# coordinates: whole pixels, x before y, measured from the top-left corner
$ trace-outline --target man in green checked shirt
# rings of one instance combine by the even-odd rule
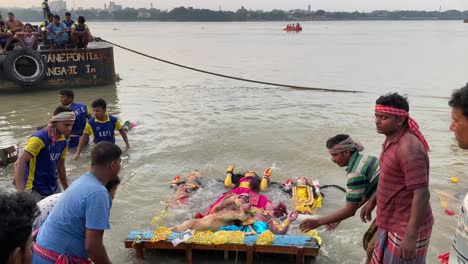
[[[304,220],[300,225],[300,229],[305,232],[316,228],[326,224],[326,229],[330,231],[336,228],[341,221],[354,216],[357,210],[368,201],[371,196],[375,193],[380,173],[378,158],[371,156],[359,153],[365,149],[361,144],[354,142],[349,135],[340,134],[331,138],[326,142],[326,146],[331,156],[332,161],[341,167],[347,167],[347,181],[346,206],[329,215],[318,218],[312,218]],[[374,241],[366,241],[364,247],[367,253],[368,261],[373,250]],[[373,234],[366,240],[372,240]]]

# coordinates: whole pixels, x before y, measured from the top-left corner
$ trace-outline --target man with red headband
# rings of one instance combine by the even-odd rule
[[[409,105],[406,98],[396,93],[390,93],[377,99],[375,109],[375,122],[378,133],[386,135],[379,161],[381,172],[376,194],[366,206],[361,210],[361,217],[364,222],[371,220],[371,213],[377,204],[376,223],[378,227],[377,239],[372,258],[370,263],[425,263],[430,238],[434,221],[430,204],[430,194],[428,189],[429,179],[429,158],[427,153],[429,147],[415,120],[409,116]]]
[[[26,190],[31,192],[37,202],[48,196],[60,191],[57,180],[59,179],[64,189],[68,188],[68,183],[66,178],[65,161],[68,149],[67,144],[67,139],[71,133],[75,118],[75,113],[68,107],[60,106],[55,109],[54,115],[49,121],[48,126],[44,129],[37,131],[28,139],[27,143],[15,164],[15,172],[14,176],[16,188],[20,193]]]

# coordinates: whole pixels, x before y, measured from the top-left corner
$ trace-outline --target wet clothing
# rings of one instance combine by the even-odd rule
[[[426,255],[428,250],[430,238],[430,232],[427,234],[418,236],[416,243],[416,258],[412,261],[406,261],[401,259],[399,246],[404,236],[402,233],[396,233],[384,230],[379,228],[377,232],[377,238],[373,254],[371,259],[370,264],[426,264]]]
[[[83,132],[88,120],[87,116],[91,115],[91,112],[87,106],[83,104],[73,102],[75,103],[70,104],[69,106],[75,114],[76,115],[74,124],[72,130],[69,142],[69,148],[75,148],[78,146],[80,138],[83,134]]]
[[[346,202],[351,203],[360,203],[364,197],[365,198],[368,199],[375,193],[379,179],[380,174],[379,163],[377,158],[372,156],[360,154],[357,150],[351,157],[348,163],[347,171],[347,179]]]
[[[81,176],[74,182],[70,186],[63,194],[58,201],[53,210],[40,229],[36,240],[38,245],[43,248],[54,252],[60,255],[65,254],[83,259],[88,259],[88,255],[85,247],[85,237],[86,229],[103,230],[110,230],[109,217],[112,201],[108,191],[102,183],[90,171]],[[32,262],[36,264],[54,263],[33,252]]]
[[[94,136],[93,142],[96,144],[102,141],[106,141],[110,142],[115,143],[115,136],[114,131],[123,129],[121,123],[118,118],[112,115],[107,115],[107,119],[104,121],[99,121],[94,117],[88,120],[84,130],[84,134],[90,135]]]
[[[405,233],[410,217],[413,195],[413,191],[420,188],[427,188],[429,184],[429,158],[425,147],[417,137],[405,128],[400,134],[389,142],[385,141],[383,145],[383,150],[380,157],[380,177],[377,192],[377,226],[381,229],[396,233]],[[426,211],[426,215],[421,217],[425,220],[419,228],[418,233],[427,234],[431,232],[434,221],[431,207],[428,201]]]
[[[53,251],[49,250],[46,249],[40,246],[36,243],[33,243],[32,250],[36,257],[36,263],[37,263],[43,260],[48,262],[46,263],[65,264],[89,264],[93,263],[89,260],[82,259],[78,257],[68,256],[70,255],[64,254],[59,254]]]
[[[56,193],[59,189],[57,178],[58,178],[57,165],[59,159],[65,159],[68,151],[66,139],[63,136],[53,145],[45,130],[44,129],[35,132],[28,140],[26,145],[23,150],[27,152],[33,157],[27,162],[24,176],[26,189],[34,191],[43,196],[48,196]]]
[[[462,203],[458,217],[457,229],[455,235],[450,252],[449,259],[449,264],[468,264],[468,192],[466,196]]]

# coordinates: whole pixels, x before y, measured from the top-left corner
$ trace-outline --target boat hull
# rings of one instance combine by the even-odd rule
[[[116,79],[114,63],[113,46],[106,43],[98,42],[89,44],[89,50],[38,50],[39,55],[43,58],[46,63],[46,77],[39,82],[33,85],[22,85],[8,79],[5,73],[4,67],[10,67],[4,63],[6,55],[0,56],[0,85],[0,90],[35,89],[58,88],[68,88],[98,86],[111,84],[115,83]]]

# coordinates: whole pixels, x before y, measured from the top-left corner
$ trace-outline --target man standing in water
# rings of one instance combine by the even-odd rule
[[[448,105],[452,107],[452,122],[449,129],[455,133],[455,137],[460,148],[464,149],[468,149],[468,84],[464,87],[454,91]],[[457,228],[450,252],[449,261],[450,264],[468,263],[468,232],[467,234],[468,226],[468,192],[463,200],[458,217],[458,223]]]
[[[377,204],[376,223],[378,227],[377,239],[372,258],[370,263],[411,263],[416,264],[425,263],[430,238],[434,221],[429,199],[430,195],[428,188],[429,182],[429,158],[427,153],[429,147],[415,120],[409,117],[409,106],[407,99],[396,93],[390,93],[377,99],[375,109],[375,120],[377,132],[386,136],[379,162],[381,172],[376,194],[361,212],[361,216],[365,222],[371,219],[371,213]]]
[[[74,92],[68,89],[64,89],[59,92],[60,96],[60,103],[64,106],[70,107],[76,116],[75,120],[70,137],[68,148],[75,148],[78,146],[80,138],[82,137],[84,129],[86,125],[89,118],[91,118],[91,112],[87,106],[83,104],[74,102]]]
[[[75,119],[75,115],[69,107],[59,106],[54,112],[54,116],[50,119],[47,127],[32,134],[15,164],[15,168],[14,177],[16,188],[20,193],[29,189],[37,202],[46,197],[60,191],[57,180],[57,176],[61,183],[63,188],[67,189],[68,185],[65,166],[65,159],[68,151],[67,144],[67,139],[70,135]]]
[[[103,141],[107,141],[115,144],[115,138],[114,134],[115,130],[119,131],[126,145],[126,151],[130,148],[127,135],[120,122],[116,116],[111,115],[107,114],[107,102],[103,99],[99,98],[92,102],[92,105],[91,105],[94,117],[89,120],[86,125],[82,136],[76,152],[73,158],[75,160],[79,159],[82,150],[87,143],[89,139],[90,135],[94,135],[93,142],[96,144]]]
[[[111,263],[107,254],[103,241],[104,230],[110,229],[109,219],[112,202],[112,198],[105,186],[111,181],[117,179],[121,166],[121,149],[113,143],[107,142],[99,142],[93,149],[91,155],[91,170],[79,177],[61,197],[39,231],[36,242],[33,247],[33,254],[32,258],[34,264],[69,263],[88,263],[88,258],[94,263],[106,264]]]
[[[371,156],[359,153],[365,149],[361,144],[354,142],[350,135],[340,134],[327,140],[326,146],[331,156],[332,161],[341,167],[347,167],[347,183],[346,206],[329,215],[318,218],[312,218],[304,220],[300,225],[300,229],[305,232],[316,228],[323,225],[326,225],[327,230],[334,230],[340,221],[347,219],[355,215],[356,211],[374,194],[376,190],[380,172],[378,158]],[[373,250],[374,243],[367,243],[366,252],[369,261]],[[375,236],[375,233],[370,236]]]

